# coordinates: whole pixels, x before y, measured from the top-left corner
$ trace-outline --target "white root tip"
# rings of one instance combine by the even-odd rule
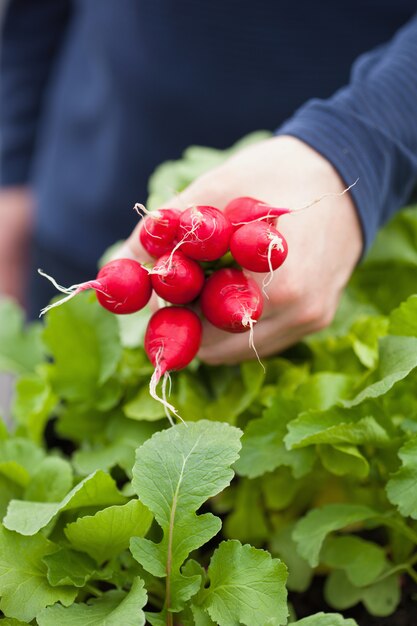
[[[358,183],[359,179],[358,177],[355,181],[342,191],[337,193],[335,192],[326,193],[307,204],[300,207],[295,208],[291,210],[291,213],[297,213],[300,211],[307,209],[325,199],[331,197],[340,197],[345,194]]]
[[[82,291],[91,288],[101,292],[103,295],[107,295],[101,288],[101,283],[96,280],[89,281],[84,283],[76,284],[66,288],[58,284],[55,279],[44,272],[40,269],[38,269],[38,273],[42,276],[48,279],[55,287],[59,291],[66,294],[66,297],[43,308],[40,312],[39,317],[41,317],[47,312],[51,309],[60,306],[71,299],[76,295]]]
[[[167,394],[166,389],[168,381],[170,385],[170,377],[168,372],[164,372],[162,384],[162,398],[157,393],[156,388],[162,376],[162,369],[160,364],[160,360],[163,348],[161,346],[156,356],[156,366],[149,383],[149,392],[152,398],[161,403],[164,407],[165,413],[172,427],[176,424],[173,419],[173,415],[185,424],[185,422],[174,406],[167,401]]]
[[[52,303],[41,309],[39,316],[40,317],[41,317],[53,308],[60,306],[71,299],[76,295],[76,291],[73,292],[56,302]]]
[[[162,217],[160,212],[156,210],[157,211],[149,211],[144,205],[140,203],[136,203],[134,206],[134,210],[142,217],[145,215],[149,216],[153,218],[158,219]]]
[[[275,248],[281,252],[285,252],[282,238],[277,235],[271,235],[270,239],[270,243],[268,247],[268,264],[269,272],[264,278],[262,282],[262,291],[265,297],[269,300],[269,297],[266,291],[266,287],[271,283],[273,279],[274,271],[272,264],[272,252]]]
[[[250,329],[249,334],[249,346],[254,352],[258,361],[262,368],[265,374],[266,370],[265,367],[261,360],[258,352],[254,343],[254,325],[256,322],[256,320],[252,319],[248,310],[245,315],[242,319],[242,325],[246,327],[248,325]]]

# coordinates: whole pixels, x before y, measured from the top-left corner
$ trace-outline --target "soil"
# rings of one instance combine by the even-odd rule
[[[348,610],[342,611],[336,611],[327,605],[323,596],[323,589],[324,579],[315,576],[315,578],[309,589],[303,593],[289,592],[289,599],[292,603],[295,609],[298,619],[300,619],[321,611],[326,612],[339,612],[347,618],[349,617],[354,618],[359,626],[417,626],[417,585],[408,579],[404,581],[402,600],[395,613],[387,617],[377,617],[370,615],[362,604],[360,604]]]

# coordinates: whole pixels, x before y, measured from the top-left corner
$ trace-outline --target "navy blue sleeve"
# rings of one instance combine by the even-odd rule
[[[277,134],[295,136],[310,145],[331,162],[347,186],[359,178],[358,183],[350,190],[362,224],[365,250],[369,247],[379,227],[396,211],[409,201],[417,181],[417,15],[388,43],[359,57],[352,69],[350,84],[339,91],[328,100],[311,99],[277,130]]]
[[[53,63],[69,18],[70,0],[11,0],[5,15],[1,37],[0,66],[0,184],[4,186],[24,184],[28,181],[40,118],[44,93]]]

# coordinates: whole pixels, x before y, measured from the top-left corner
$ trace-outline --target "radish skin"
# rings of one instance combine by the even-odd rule
[[[143,219],[143,223],[139,233],[140,242],[150,256],[157,258],[173,249],[177,242],[177,234],[181,210],[167,208],[152,212],[146,212],[147,216]],[[145,211],[144,207],[140,205],[136,205],[140,210]]]
[[[216,327],[229,332],[236,333],[246,332],[253,329],[253,326],[261,316],[263,309],[263,300],[261,290],[255,281],[244,274],[242,270],[231,268],[223,268],[213,273],[207,280],[203,288],[200,299],[201,310],[208,321]]]
[[[203,270],[197,261],[191,259],[185,255],[179,250],[171,254],[168,253],[160,257],[154,266],[150,273],[153,287],[158,296],[173,304],[186,304],[196,299],[203,287],[205,278]]]
[[[66,288],[58,284],[53,278],[42,271],[38,270],[39,274],[50,280],[59,291],[66,294],[64,298],[42,309],[40,315],[44,314],[50,309],[61,305],[68,301],[81,292],[90,289],[94,289],[100,304],[112,313],[121,314],[129,314],[141,310],[148,302],[152,293],[152,285],[148,271],[137,261],[130,259],[117,259],[106,264],[99,271],[96,279]]]
[[[251,271],[260,273],[271,272],[281,266],[284,262],[288,253],[288,246],[286,240],[273,225],[263,222],[253,222],[238,228],[233,234],[230,241],[230,249],[233,257],[241,267]]]
[[[173,405],[166,400],[165,388],[170,371],[182,369],[188,365],[196,355],[201,345],[202,329],[202,324],[196,313],[189,308],[173,306],[161,308],[152,315],[147,327],[144,343],[145,350],[148,357],[155,369],[149,385],[150,395],[156,400],[162,403],[166,409],[168,418],[173,426],[171,413],[180,419],[182,419]],[[162,377],[163,379],[163,397],[158,396],[156,388]]]
[[[228,218],[232,224],[234,230],[245,224],[255,222],[259,220],[263,220],[272,225],[274,225],[277,218],[281,216],[293,212],[289,208],[279,208],[273,207],[261,201],[251,197],[240,197],[234,199],[227,204],[223,212]]]
[[[176,249],[181,247],[182,252],[191,258],[200,261],[213,261],[222,257],[229,250],[229,243],[232,232],[232,226],[228,218],[220,211],[217,208],[209,206],[193,206],[182,212],[179,222],[178,235],[179,240]]]

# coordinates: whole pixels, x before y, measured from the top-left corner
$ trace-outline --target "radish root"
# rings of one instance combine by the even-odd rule
[[[41,310],[39,317],[43,316],[47,312],[51,309],[59,306],[70,300],[76,295],[81,292],[88,289],[94,289],[106,296],[108,295],[102,290],[102,286],[99,281],[95,280],[73,285],[67,288],[64,287],[58,284],[55,279],[44,272],[40,269],[38,269],[38,273],[49,280],[59,292],[66,294],[66,296],[58,301],[48,305]]]
[[[244,327],[249,327],[249,346],[254,352],[258,361],[262,368],[265,374],[266,370],[265,367],[261,360],[258,352],[255,346],[254,341],[254,325],[257,320],[252,319],[251,315],[249,310],[246,310],[243,317],[241,322]]]
[[[165,413],[172,427],[175,425],[172,415],[178,418],[182,423],[186,424],[182,417],[179,414],[176,408],[172,404],[168,402],[166,390],[167,384],[170,380],[170,376],[161,362],[161,355],[163,351],[163,347],[161,346],[158,351],[156,357],[156,365],[149,384],[149,392],[152,398],[161,403],[164,407]],[[157,394],[156,388],[162,377],[162,397]]]

